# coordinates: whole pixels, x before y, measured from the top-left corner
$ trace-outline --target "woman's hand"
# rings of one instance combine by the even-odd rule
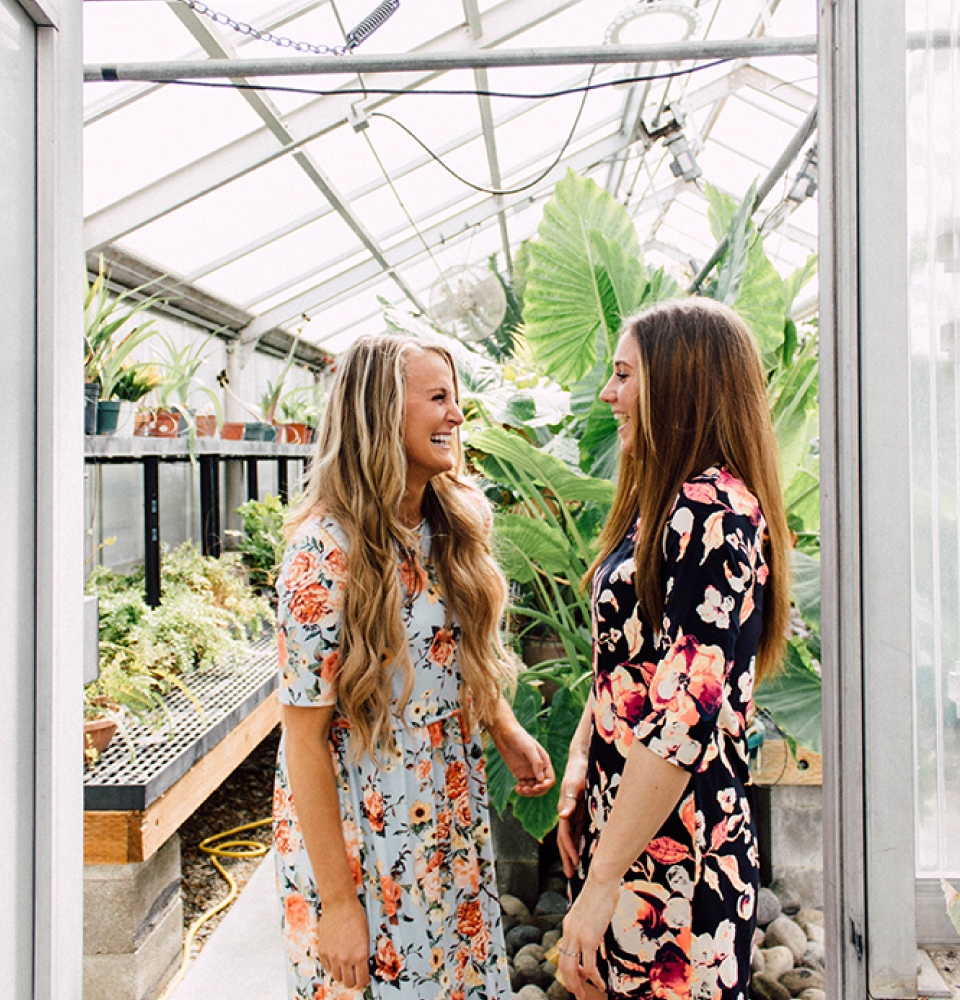
[[[589,876],[578,897],[564,918],[562,926],[562,937],[559,944],[558,968],[566,988],[580,1000],[587,1000],[586,985],[589,981],[605,994],[606,987],[597,968],[596,960],[597,950],[615,911],[620,887],[620,882],[600,884]]]
[[[557,837],[558,846],[565,876],[569,879],[573,877],[579,862],[579,853],[582,833],[586,815],[585,784],[587,765],[587,758],[585,753],[575,753],[572,748],[561,784],[558,808],[559,821]]]
[[[555,776],[549,756],[545,750],[517,721],[510,706],[501,698],[495,718],[487,727],[492,739],[505,763],[516,779],[515,791],[522,796],[541,796],[555,784]]]
[[[363,989],[369,982],[369,970],[370,948],[368,926],[365,911],[358,898],[355,896],[342,902],[331,902],[321,905],[321,915],[317,928],[317,946],[320,965],[333,979],[350,989]]]

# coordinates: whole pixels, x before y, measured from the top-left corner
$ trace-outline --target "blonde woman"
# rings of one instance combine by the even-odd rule
[[[777,669],[789,612],[789,537],[780,490],[778,461],[759,356],[748,329],[730,308],[697,298],[657,306],[626,323],[615,353],[613,375],[600,394],[620,421],[620,467],[614,504],[588,579],[592,582],[594,682],[561,785],[558,843],[576,901],[564,920],[559,969],[578,1000],[662,998],[669,1000],[747,1000],[758,881],[758,848],[744,733],[753,712],[753,684]]]
[[[483,724],[516,777],[519,794],[542,795],[555,781],[546,751],[519,726],[501,692],[512,679],[499,631],[507,586],[490,550],[491,513],[483,495],[461,475],[458,429],[463,420],[453,360],[445,349],[390,335],[361,338],[339,363],[305,497],[287,523],[288,546],[278,579],[283,736],[278,759],[274,830],[287,950],[289,999],[363,998],[498,1000],[510,994],[490,843],[483,751],[475,726]]]

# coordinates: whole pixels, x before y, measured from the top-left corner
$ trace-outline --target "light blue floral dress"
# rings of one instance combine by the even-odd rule
[[[321,905],[290,790],[283,739],[279,751],[274,803],[274,835],[287,955],[289,1000],[384,998],[388,1000],[495,1000],[511,996],[491,851],[483,750],[478,736],[466,732],[460,710],[457,658],[458,624],[449,625],[430,556],[430,528],[420,528],[420,558],[398,565],[405,600],[403,618],[415,670],[415,686],[402,718],[393,719],[399,754],[378,767],[367,755],[356,764],[349,760],[351,728],[338,711],[334,717],[330,744],[337,778],[343,834],[357,891],[365,907],[370,935],[370,986],[364,991],[347,989],[332,981],[319,966],[315,952],[315,929]],[[347,537],[334,519],[308,518],[286,552],[278,578],[281,702],[296,706],[336,706],[342,605],[347,579]],[[399,675],[394,682],[395,699],[401,687]]]

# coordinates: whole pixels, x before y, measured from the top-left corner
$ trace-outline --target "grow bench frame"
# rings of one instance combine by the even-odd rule
[[[141,724],[128,725],[128,737],[133,746],[133,760],[127,739],[119,732],[96,765],[84,773],[84,863],[117,865],[147,861],[179,828],[279,723],[280,709],[276,691],[278,683],[276,645],[271,632],[252,643],[239,663],[212,666],[185,679],[191,693],[175,690],[165,697],[172,719],[156,730]]]
[[[278,492],[282,502],[287,503],[289,490],[289,460],[299,460],[305,464],[314,452],[311,445],[288,444],[196,437],[192,451],[187,438],[85,436],[85,461],[90,464],[141,464],[143,469],[145,598],[148,605],[155,607],[160,604],[160,529],[159,462],[186,462],[196,458],[200,476],[201,550],[204,555],[218,556],[223,550],[220,510],[220,461],[241,461],[245,463],[248,499],[259,499],[258,461],[272,460],[277,462]]]

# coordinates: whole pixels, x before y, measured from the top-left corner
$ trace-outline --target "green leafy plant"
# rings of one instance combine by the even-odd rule
[[[496,427],[470,433],[467,452],[473,465],[483,472],[496,499],[495,540],[498,558],[517,591],[509,610],[513,634],[522,647],[525,637],[555,636],[559,654],[521,672],[513,704],[517,719],[547,748],[557,775],[564,773],[569,746],[589,694],[591,659],[589,607],[578,585],[591,559],[591,546],[613,498],[613,483],[586,476],[517,435]],[[558,785],[540,798],[524,798],[515,794],[512,776],[492,743],[487,748],[490,800],[500,813],[508,802],[527,831],[540,840],[557,823]]]
[[[267,389],[261,398],[260,409],[263,421],[274,424],[282,392],[284,382],[295,361],[295,353],[299,340],[299,334],[291,343],[284,367],[275,382],[268,382]]]
[[[270,604],[255,594],[241,579],[235,555],[216,558],[202,556],[190,542],[164,554],[161,578],[162,603],[156,608],[149,607],[143,598],[144,580],[142,567],[124,575],[99,566],[89,576],[86,591],[99,597],[100,679],[87,688],[87,701],[92,707],[100,697],[128,709],[139,718],[157,720],[164,711],[163,695],[175,687],[190,695],[188,675],[216,663],[226,663],[243,651],[249,635],[258,631],[273,618]]]
[[[98,276],[92,283],[87,279],[84,306],[84,338],[85,342],[84,373],[85,381],[100,385],[99,398],[103,400],[118,398],[115,394],[118,382],[123,378],[131,352],[159,332],[152,318],[142,315],[148,310],[164,301],[162,295],[146,293],[157,282],[151,282],[118,295],[110,293],[104,259],[100,257]]]
[[[243,529],[239,532],[231,530],[227,533],[239,538],[239,548],[249,572],[251,584],[262,592],[272,591],[285,545],[282,529],[287,509],[277,496],[268,495],[261,501],[251,500],[236,508],[243,521]]]
[[[115,399],[128,402],[138,402],[159,386],[162,378],[155,364],[141,362],[123,365],[114,385],[113,394]]]
[[[198,374],[203,365],[208,362],[216,345],[215,339],[208,335],[204,335],[180,347],[168,336],[159,337],[166,351],[166,357],[155,362],[161,373],[156,395],[159,407],[166,409],[175,409],[192,425],[189,404],[194,393],[200,393],[215,412],[218,428],[223,424],[223,407],[218,393],[203,383]]]

